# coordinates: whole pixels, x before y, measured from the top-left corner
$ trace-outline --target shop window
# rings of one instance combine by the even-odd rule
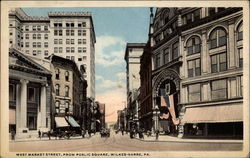
[[[212,100],[225,99],[227,98],[227,80],[225,79],[221,80],[219,80],[213,81],[211,83],[211,91],[212,95],[211,93]]]
[[[200,59],[194,59],[196,60],[192,60],[188,61],[188,77],[200,76],[201,74],[201,65],[200,67],[201,63],[200,65]]]
[[[191,38],[187,41],[187,54],[190,55],[197,53],[200,53],[201,51],[201,41],[199,37],[195,36]]]
[[[227,59],[226,52],[222,53],[211,56],[211,72],[213,73],[217,72],[226,71],[227,69]]]
[[[188,88],[188,94],[189,102],[197,102],[201,101],[201,85],[199,84],[191,84],[193,85],[189,85]]]
[[[223,29],[219,28],[218,28],[214,30],[213,31],[210,36],[210,49],[216,48],[219,47],[226,45],[227,41],[227,38],[226,33]]]

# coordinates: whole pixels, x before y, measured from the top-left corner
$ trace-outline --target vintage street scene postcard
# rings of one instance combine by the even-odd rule
[[[128,1],[71,1],[3,1],[1,5],[1,151],[0,157],[6,158],[23,157],[33,158],[40,157],[69,157],[73,158],[82,157],[86,158],[97,157],[129,157],[133,158],[170,157],[249,157],[249,53],[249,2],[245,1],[216,2],[194,1],[175,2],[171,1],[140,1],[132,3]]]

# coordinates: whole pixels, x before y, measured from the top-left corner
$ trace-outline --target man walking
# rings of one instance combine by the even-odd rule
[[[40,139],[41,139],[41,132],[39,128],[38,134]]]

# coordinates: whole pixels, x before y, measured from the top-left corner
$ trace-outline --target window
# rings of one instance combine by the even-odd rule
[[[56,69],[55,74],[56,74],[55,78],[59,80],[60,78],[60,70],[58,69]]]
[[[78,58],[78,61],[82,61],[82,58]]]
[[[54,36],[58,36],[59,33],[58,30],[54,30]]]
[[[48,34],[45,34],[44,37],[44,39],[48,39]]]
[[[55,86],[55,92],[58,97],[60,94],[60,86],[61,85],[57,84]]]
[[[71,47],[71,53],[74,53],[75,52],[75,48],[73,47]]]
[[[243,39],[243,32],[242,21],[237,30],[237,35],[238,35],[237,39],[238,41]]]
[[[200,64],[201,66],[200,62],[200,59],[194,59],[196,60],[192,60],[188,61],[188,77],[200,76],[201,75],[201,71]]]
[[[170,52],[169,48],[168,48],[164,50],[164,62],[165,64],[169,62],[170,60]]]
[[[63,53],[63,47],[59,47],[59,53]]]
[[[225,79],[221,80],[219,80],[213,81],[211,83],[211,92],[212,100],[222,99],[226,99],[227,97],[227,80]]]
[[[28,94],[27,98],[28,96],[28,101],[33,102],[37,101],[36,100],[36,96],[35,98],[36,94],[35,88],[33,88],[29,87],[28,90]]]
[[[41,26],[39,24],[37,27],[37,31],[41,31]]]
[[[36,42],[33,42],[32,46],[33,44],[33,48],[36,48]]]
[[[55,103],[55,107],[59,108],[60,106],[60,101],[56,101]]]
[[[59,30],[59,36],[62,36],[63,32],[62,34],[62,30]]]
[[[211,56],[211,71],[212,73],[219,72],[227,70],[227,59],[225,51],[224,53],[222,53],[215,55]]]
[[[208,15],[210,16],[215,14],[215,8],[208,8]]]
[[[243,67],[243,48],[239,48],[238,50],[239,56],[239,67]]]
[[[9,100],[11,101],[15,101],[16,99],[16,92],[15,85],[13,84],[9,84]]]
[[[25,50],[25,53],[28,54],[29,54],[29,50]]]
[[[48,56],[48,50],[45,50],[44,53],[45,56]]]
[[[83,40],[82,43],[85,44],[86,44],[86,39],[81,39]]]
[[[82,53],[82,47],[78,47],[78,53]]]
[[[243,76],[240,76],[240,96],[243,96]]]
[[[41,50],[38,50],[37,53],[39,55],[41,55]]]
[[[197,102],[201,101],[201,85],[199,84],[191,84],[193,85],[189,85],[188,88],[188,94],[189,102]]]
[[[63,40],[61,39],[59,39],[59,44],[63,44]]]
[[[87,58],[88,57],[84,56],[82,57],[85,62],[87,59]]]
[[[82,44],[82,40],[80,39],[78,39],[78,44]]]
[[[37,128],[37,117],[35,116],[29,116],[27,117],[28,125],[28,129],[31,130],[36,130]]]
[[[65,86],[65,97],[69,97],[69,86]]]
[[[32,26],[32,30],[35,31],[36,31],[36,26]]]
[[[69,72],[67,70],[65,73],[65,80],[68,81],[69,81]]]
[[[69,102],[66,102],[65,104],[65,108],[69,108]]]
[[[66,53],[70,53],[70,47],[66,47]]]
[[[177,41],[174,45],[173,43],[172,50],[172,59],[174,59],[178,58],[178,45]]]
[[[71,44],[74,44],[74,39],[71,39]]]
[[[82,27],[82,24],[80,23],[78,23],[78,27]]]
[[[78,30],[78,36],[81,36],[81,30]]]
[[[33,34],[33,39],[36,39],[36,34]]]
[[[70,30],[66,30],[66,36],[70,36]]]
[[[69,31],[71,32],[71,36],[74,36],[74,30]]]
[[[201,51],[201,42],[199,37],[195,36],[191,38],[187,41],[187,54],[190,55],[197,53],[200,53]]]
[[[58,44],[58,39],[54,39],[54,44]]]
[[[25,39],[29,39],[29,34],[25,34]]]
[[[48,26],[44,26],[44,30],[47,31],[48,30]]]
[[[25,42],[25,47],[29,48],[27,47],[29,47],[29,42]]]
[[[45,42],[44,45],[45,48],[49,47],[48,46],[48,42]]]
[[[199,9],[195,11],[194,10],[193,16],[194,14],[194,21],[201,19],[200,18],[200,11],[202,10]]]
[[[71,56],[71,60],[73,60],[74,62],[75,58],[74,56],[73,56]]]
[[[74,23],[71,23],[71,27],[74,27]]]
[[[85,47],[83,47],[82,50],[83,53],[86,53],[87,48]]]
[[[70,44],[70,39],[66,39],[66,44]]]
[[[10,31],[10,36],[13,35],[12,31],[11,33]]]
[[[25,31],[29,31],[29,26],[25,26]]]
[[[70,59],[70,56],[66,56],[66,59]]]
[[[227,41],[226,33],[223,29],[219,28],[216,29],[211,33],[210,38],[210,49],[216,48],[219,47],[226,45]]]
[[[58,53],[58,47],[54,47],[54,53]]]
[[[36,56],[37,54],[36,50],[33,50],[33,55]]]
[[[156,60],[155,64],[156,68],[159,68],[160,66],[160,54],[157,54],[156,56]]]
[[[41,48],[41,42],[37,42],[37,47],[40,48]]]

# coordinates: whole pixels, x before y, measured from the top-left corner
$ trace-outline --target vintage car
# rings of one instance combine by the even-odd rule
[[[100,131],[101,137],[110,137],[110,129],[105,128]]]

